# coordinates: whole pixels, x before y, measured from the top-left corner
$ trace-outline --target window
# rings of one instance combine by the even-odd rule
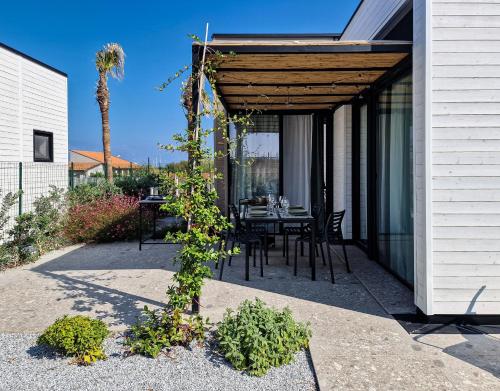
[[[275,115],[257,115],[252,118],[252,125],[245,128],[241,125],[230,124],[230,135],[232,142],[230,155],[232,172],[232,190],[231,199],[234,204],[240,199],[246,198],[250,199],[259,196],[264,196],[271,194],[278,196],[279,188],[279,117]]]
[[[376,207],[377,221],[377,240],[379,260],[408,283],[413,284],[414,277],[413,242],[413,181],[412,142],[412,79],[411,74],[399,79],[380,93],[377,104],[377,114],[378,118],[377,131],[377,203]]]
[[[49,132],[34,130],[33,143],[33,156],[34,162],[53,162],[53,134]]]

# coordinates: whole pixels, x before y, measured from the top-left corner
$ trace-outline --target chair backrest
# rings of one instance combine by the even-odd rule
[[[341,210],[343,211],[333,212],[329,217],[326,226],[326,234],[328,242],[331,243],[337,239],[342,240],[343,238],[342,229],[342,225],[343,219],[345,215],[345,210]]]
[[[238,209],[234,204],[231,204],[229,205],[230,213],[233,215],[235,224],[234,227],[234,228],[236,232],[240,232],[242,227],[241,222],[240,213]]]
[[[311,211],[311,216],[315,218],[316,228],[317,235],[321,235],[324,233],[325,225],[325,213],[324,206],[320,204],[315,204],[317,205],[313,205]]]

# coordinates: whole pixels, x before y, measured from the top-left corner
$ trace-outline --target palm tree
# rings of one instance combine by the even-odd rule
[[[106,177],[108,181],[112,182],[113,178],[111,147],[110,142],[109,109],[109,90],[107,84],[108,75],[116,79],[121,80],[124,75],[124,68],[125,54],[121,46],[116,43],[108,43],[101,50],[96,53],[96,66],[99,76],[96,93],[96,98],[100,108],[102,123],[102,133],[104,160],[106,171]]]

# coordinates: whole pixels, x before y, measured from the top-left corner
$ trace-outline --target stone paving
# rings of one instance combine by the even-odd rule
[[[264,268],[264,278],[260,278],[256,267],[251,269],[251,281],[244,281],[243,256],[234,257],[232,266],[224,269],[223,281],[209,280],[204,288],[202,299],[202,313],[214,322],[220,320],[226,307],[235,307],[246,298],[259,297],[269,304],[278,307],[289,306],[298,319],[310,322],[313,330],[311,354],[321,390],[500,390],[500,335],[497,329],[491,329],[489,334],[468,334],[457,332],[449,334],[409,335],[390,314],[413,311],[412,293],[376,264],[366,259],[361,251],[350,246],[348,250],[354,272],[348,275],[340,261],[335,264],[337,283],[333,286],[329,280],[329,272],[318,257],[318,281],[311,281],[306,257],[300,259],[299,276],[294,278],[291,266],[286,266],[278,251],[271,252],[270,264]],[[140,253],[137,243],[115,243],[102,245],[74,246],[49,254],[37,263],[0,273],[0,332],[39,332],[61,315],[82,313],[102,318],[116,331],[122,330],[132,323],[145,304],[151,307],[161,306],[165,299],[165,291],[175,269],[170,261],[176,250],[175,246],[146,245]]]

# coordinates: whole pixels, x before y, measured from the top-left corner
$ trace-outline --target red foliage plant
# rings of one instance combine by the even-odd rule
[[[123,195],[115,195],[108,198],[104,198],[98,199],[90,203],[76,205],[70,208],[65,226],[65,236],[70,240],[74,242],[106,242],[135,239],[138,237],[139,223],[139,206],[137,198]]]

